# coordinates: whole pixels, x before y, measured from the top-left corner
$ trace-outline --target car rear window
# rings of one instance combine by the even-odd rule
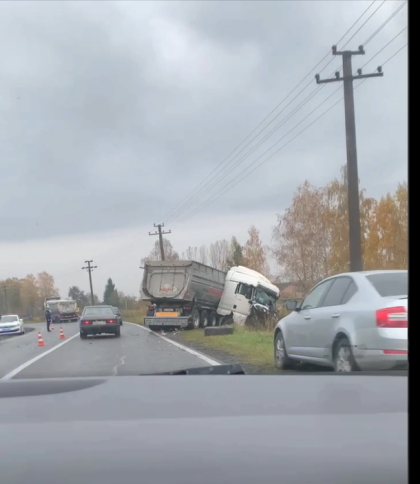
[[[84,314],[82,315],[91,317],[94,316],[99,316],[104,317],[108,316],[112,317],[114,316],[114,312],[111,308],[105,307],[93,307],[89,308],[85,308]]]
[[[381,297],[400,296],[408,296],[408,272],[386,273],[374,274],[366,276],[369,281]]]

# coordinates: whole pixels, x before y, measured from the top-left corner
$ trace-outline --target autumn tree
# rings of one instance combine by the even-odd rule
[[[325,229],[325,220],[323,216],[325,212],[324,192],[307,182],[299,186],[293,197],[291,206],[286,209],[283,214],[277,214],[277,224],[273,231],[273,245],[272,250],[278,264],[282,271],[282,279],[290,281],[298,282],[306,287],[310,287],[315,282],[322,278],[328,273],[326,261],[329,257],[330,235]]]
[[[163,238],[163,245],[165,257],[166,260],[171,261],[179,260],[179,255],[174,249],[169,239]],[[150,260],[161,260],[161,256],[159,240],[156,240],[152,250],[148,256],[142,259],[143,264]]]
[[[229,252],[227,260],[227,269],[230,269],[232,267],[243,265],[243,249],[241,245],[238,241],[234,235],[231,240],[229,248]]]
[[[43,271],[44,272],[39,273],[37,277],[37,281],[38,293],[41,301],[43,302],[46,297],[55,296],[59,296],[59,291],[55,286],[54,277],[47,272]]]
[[[262,243],[258,229],[252,224],[248,231],[248,239],[244,246],[242,251],[243,261],[243,265],[260,273],[267,277],[271,276],[270,275],[269,267],[267,257],[267,250]]]
[[[349,271],[349,224],[347,190],[347,170],[345,165],[341,170],[341,180],[335,179],[322,189],[324,196],[324,207],[323,218],[325,221],[325,229],[329,235],[329,257],[326,261],[327,267],[326,274],[333,274]],[[372,266],[369,256],[370,252],[369,241],[372,224],[376,212],[377,204],[376,200],[366,196],[366,189],[361,189],[359,194],[360,208],[361,232],[362,252],[365,268]]]
[[[208,264],[208,251],[207,246],[203,245],[200,247],[188,247],[186,251],[182,253],[182,259],[185,260],[193,260],[199,262],[203,264]]]
[[[28,274],[25,278],[21,280],[20,284],[21,300],[21,313],[28,315],[34,315],[43,308],[43,302],[39,301],[38,289],[37,280],[33,274]]]
[[[394,194],[389,193],[380,199],[376,207],[376,209],[371,221],[371,229],[368,235],[367,246],[368,263],[371,267],[366,268],[397,269],[408,269],[408,188],[407,183],[399,184]]]

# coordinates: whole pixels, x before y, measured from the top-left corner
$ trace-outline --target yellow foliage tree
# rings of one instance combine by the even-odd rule
[[[267,251],[262,242],[260,238],[259,232],[256,227],[252,225],[249,229],[248,232],[249,237],[243,248],[242,253],[242,264],[247,267],[256,271],[266,276],[266,277],[270,277],[270,273],[267,258]]]
[[[367,268],[398,269],[408,269],[408,187],[406,182],[398,185],[396,192],[382,197],[377,205],[376,211],[371,223],[371,230],[369,236],[369,248],[368,255]]]
[[[347,195],[347,179],[345,166],[343,167],[340,180],[336,179],[319,189],[306,182],[296,190],[291,206],[285,210],[284,214],[277,216],[277,224],[273,232],[273,253],[283,273],[283,278],[295,282],[301,282],[306,289],[325,277],[349,270],[349,229]],[[367,197],[364,189],[360,190],[360,205],[362,248],[364,269],[389,269],[408,268],[408,192],[407,183],[399,184],[395,194],[383,197],[378,203],[375,199]]]

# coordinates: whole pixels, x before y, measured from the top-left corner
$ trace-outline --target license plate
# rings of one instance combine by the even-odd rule
[[[177,312],[157,312],[156,315],[156,317],[178,317],[179,315],[179,313]]]
[[[93,324],[96,325],[105,325],[106,323],[106,321],[94,321]]]
[[[171,318],[160,318],[154,317],[156,318],[145,318],[145,326],[167,326],[186,327],[188,324],[188,318],[178,318],[175,320]]]

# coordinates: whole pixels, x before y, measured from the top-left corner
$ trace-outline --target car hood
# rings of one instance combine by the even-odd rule
[[[408,480],[407,377],[332,375],[227,376],[142,376],[86,379],[16,380],[0,382],[0,454],[2,458],[2,482],[9,484],[24,482],[45,482],[105,484],[126,484],[135,482],[183,484],[245,484],[281,482],[285,484],[319,483],[326,484],[350,484],[357,482],[399,484]],[[17,464],[16,455],[25,455],[25,465]]]

